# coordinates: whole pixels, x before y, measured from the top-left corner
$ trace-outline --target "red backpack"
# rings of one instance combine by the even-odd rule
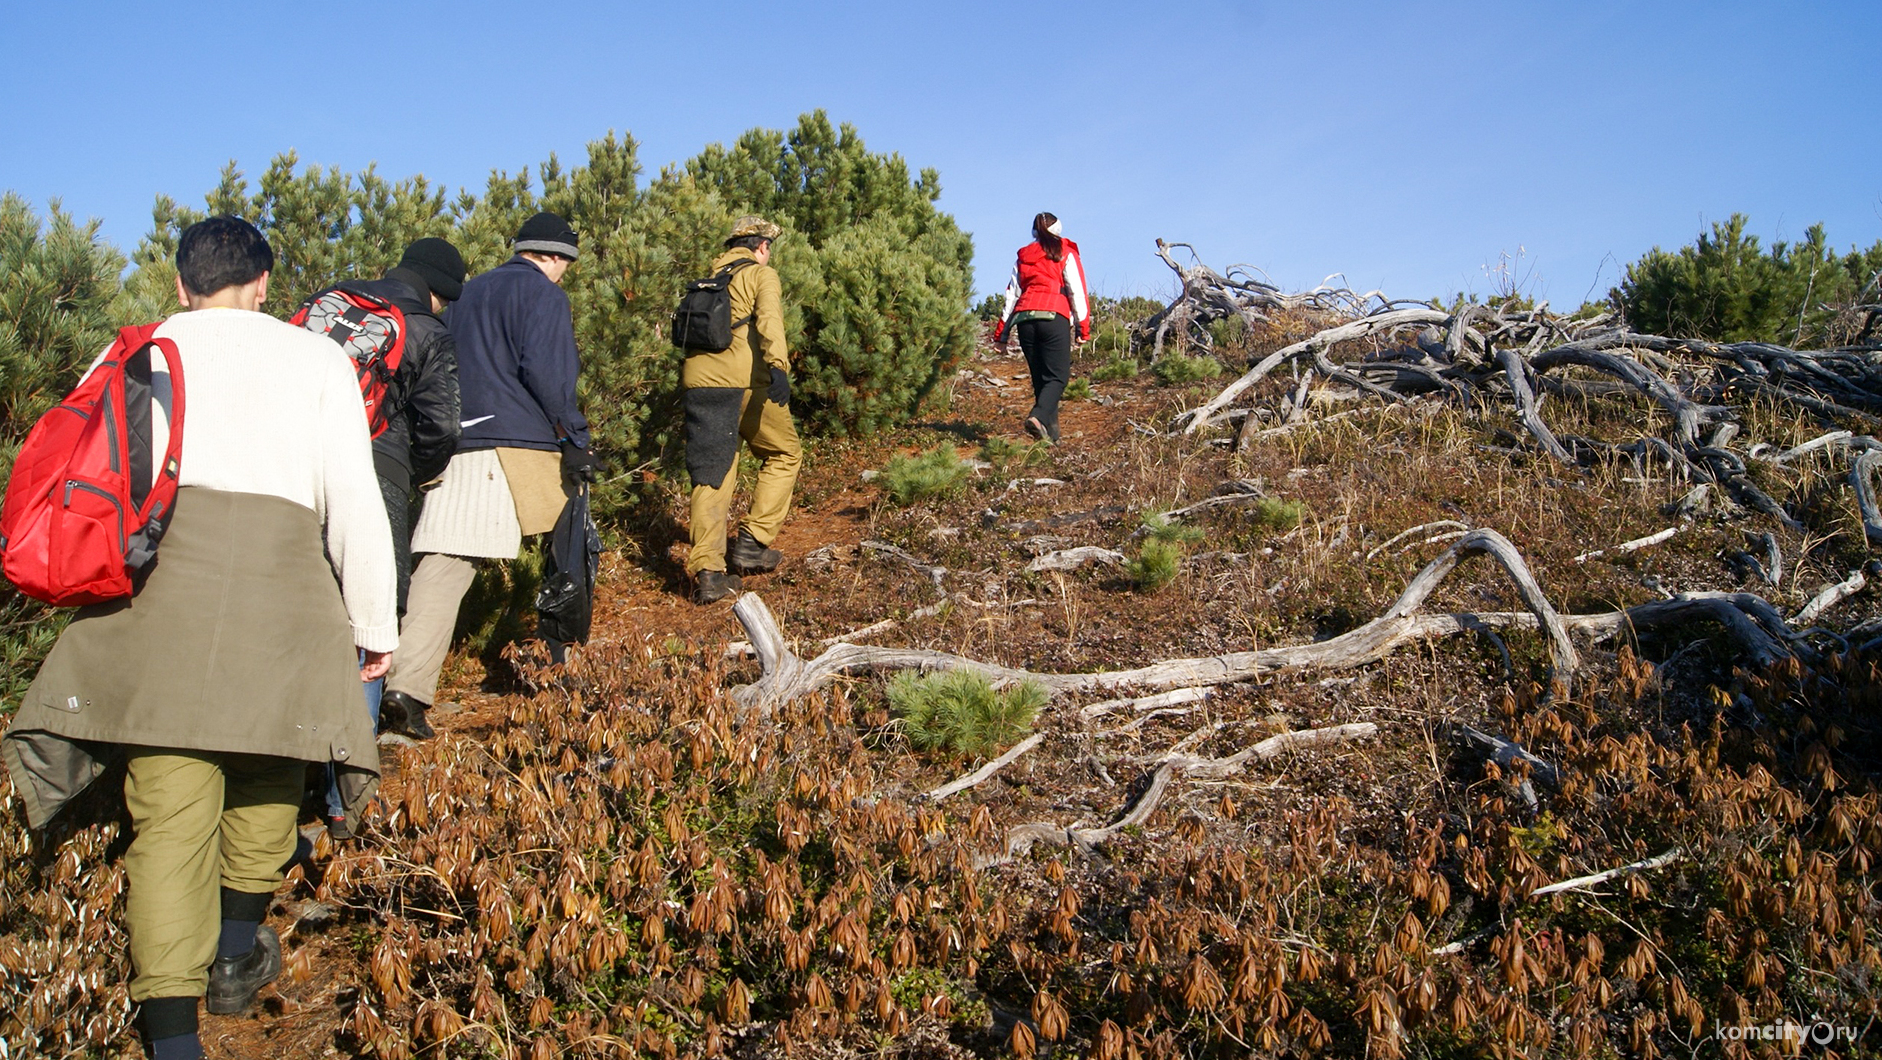
[[[0,510],[0,569],[22,593],[57,606],[77,606],[131,596],[134,576],[149,566],[174,511],[182,447],[185,400],[183,369],[174,342],[153,336],[161,322],[123,329],[104,357],[65,400],[37,421],[19,450]],[[152,350],[162,356],[169,373],[171,392],[168,441],[160,451],[153,435]]]
[[[401,362],[408,328],[402,311],[391,302],[369,293],[338,285],[309,297],[288,322],[334,339],[354,362],[372,436],[376,440],[388,427],[386,392]]]

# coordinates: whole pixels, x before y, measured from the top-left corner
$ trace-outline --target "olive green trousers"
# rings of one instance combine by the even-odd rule
[[[222,888],[253,894],[274,892],[297,845],[295,826],[303,792],[306,763],[280,757],[173,749],[133,748],[128,752],[125,796],[135,835],[123,859],[128,883],[126,922],[134,973],[130,986],[131,999],[203,996],[220,937]]]

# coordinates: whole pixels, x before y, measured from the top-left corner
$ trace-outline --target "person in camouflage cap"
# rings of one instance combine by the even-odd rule
[[[689,350],[682,373],[688,472],[691,478],[690,531],[692,544],[686,566],[696,603],[710,603],[739,591],[739,575],[774,571],[783,556],[772,545],[788,512],[802,459],[801,444],[789,411],[789,363],[778,274],[770,264],[772,245],[783,233],[779,226],[753,214],[737,218],[711,271],[733,270],[728,289],[734,326],[731,345],[718,353]],[[761,461],[749,513],[729,544],[726,535],[741,438]]]

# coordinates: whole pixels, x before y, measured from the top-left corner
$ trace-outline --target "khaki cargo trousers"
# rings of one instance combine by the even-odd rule
[[[296,847],[296,823],[303,792],[306,763],[281,757],[174,749],[134,748],[128,754],[125,796],[135,835],[123,859],[128,883],[126,925],[134,971],[129,990],[133,1002],[155,997],[201,997],[206,991],[209,968],[216,956],[221,927],[221,888],[255,895],[274,892]]]
[[[802,446],[787,406],[772,403],[762,391],[747,391],[740,408],[738,435],[761,461],[749,511],[741,523],[760,544],[769,546],[776,538],[787,515],[802,462]],[[691,492],[689,529],[692,545],[685,568],[689,577],[703,570],[725,571],[728,521],[737,480],[738,462],[735,456],[719,485],[696,484]]]

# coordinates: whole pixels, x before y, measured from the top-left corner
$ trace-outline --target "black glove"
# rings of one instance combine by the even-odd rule
[[[568,439],[564,439],[560,442],[561,454],[561,470],[565,478],[586,482],[594,482],[596,463],[593,453]]]
[[[767,398],[770,402],[783,406],[788,406],[790,399],[790,383],[787,373],[782,369],[775,367],[770,367],[770,383],[767,389]]]

